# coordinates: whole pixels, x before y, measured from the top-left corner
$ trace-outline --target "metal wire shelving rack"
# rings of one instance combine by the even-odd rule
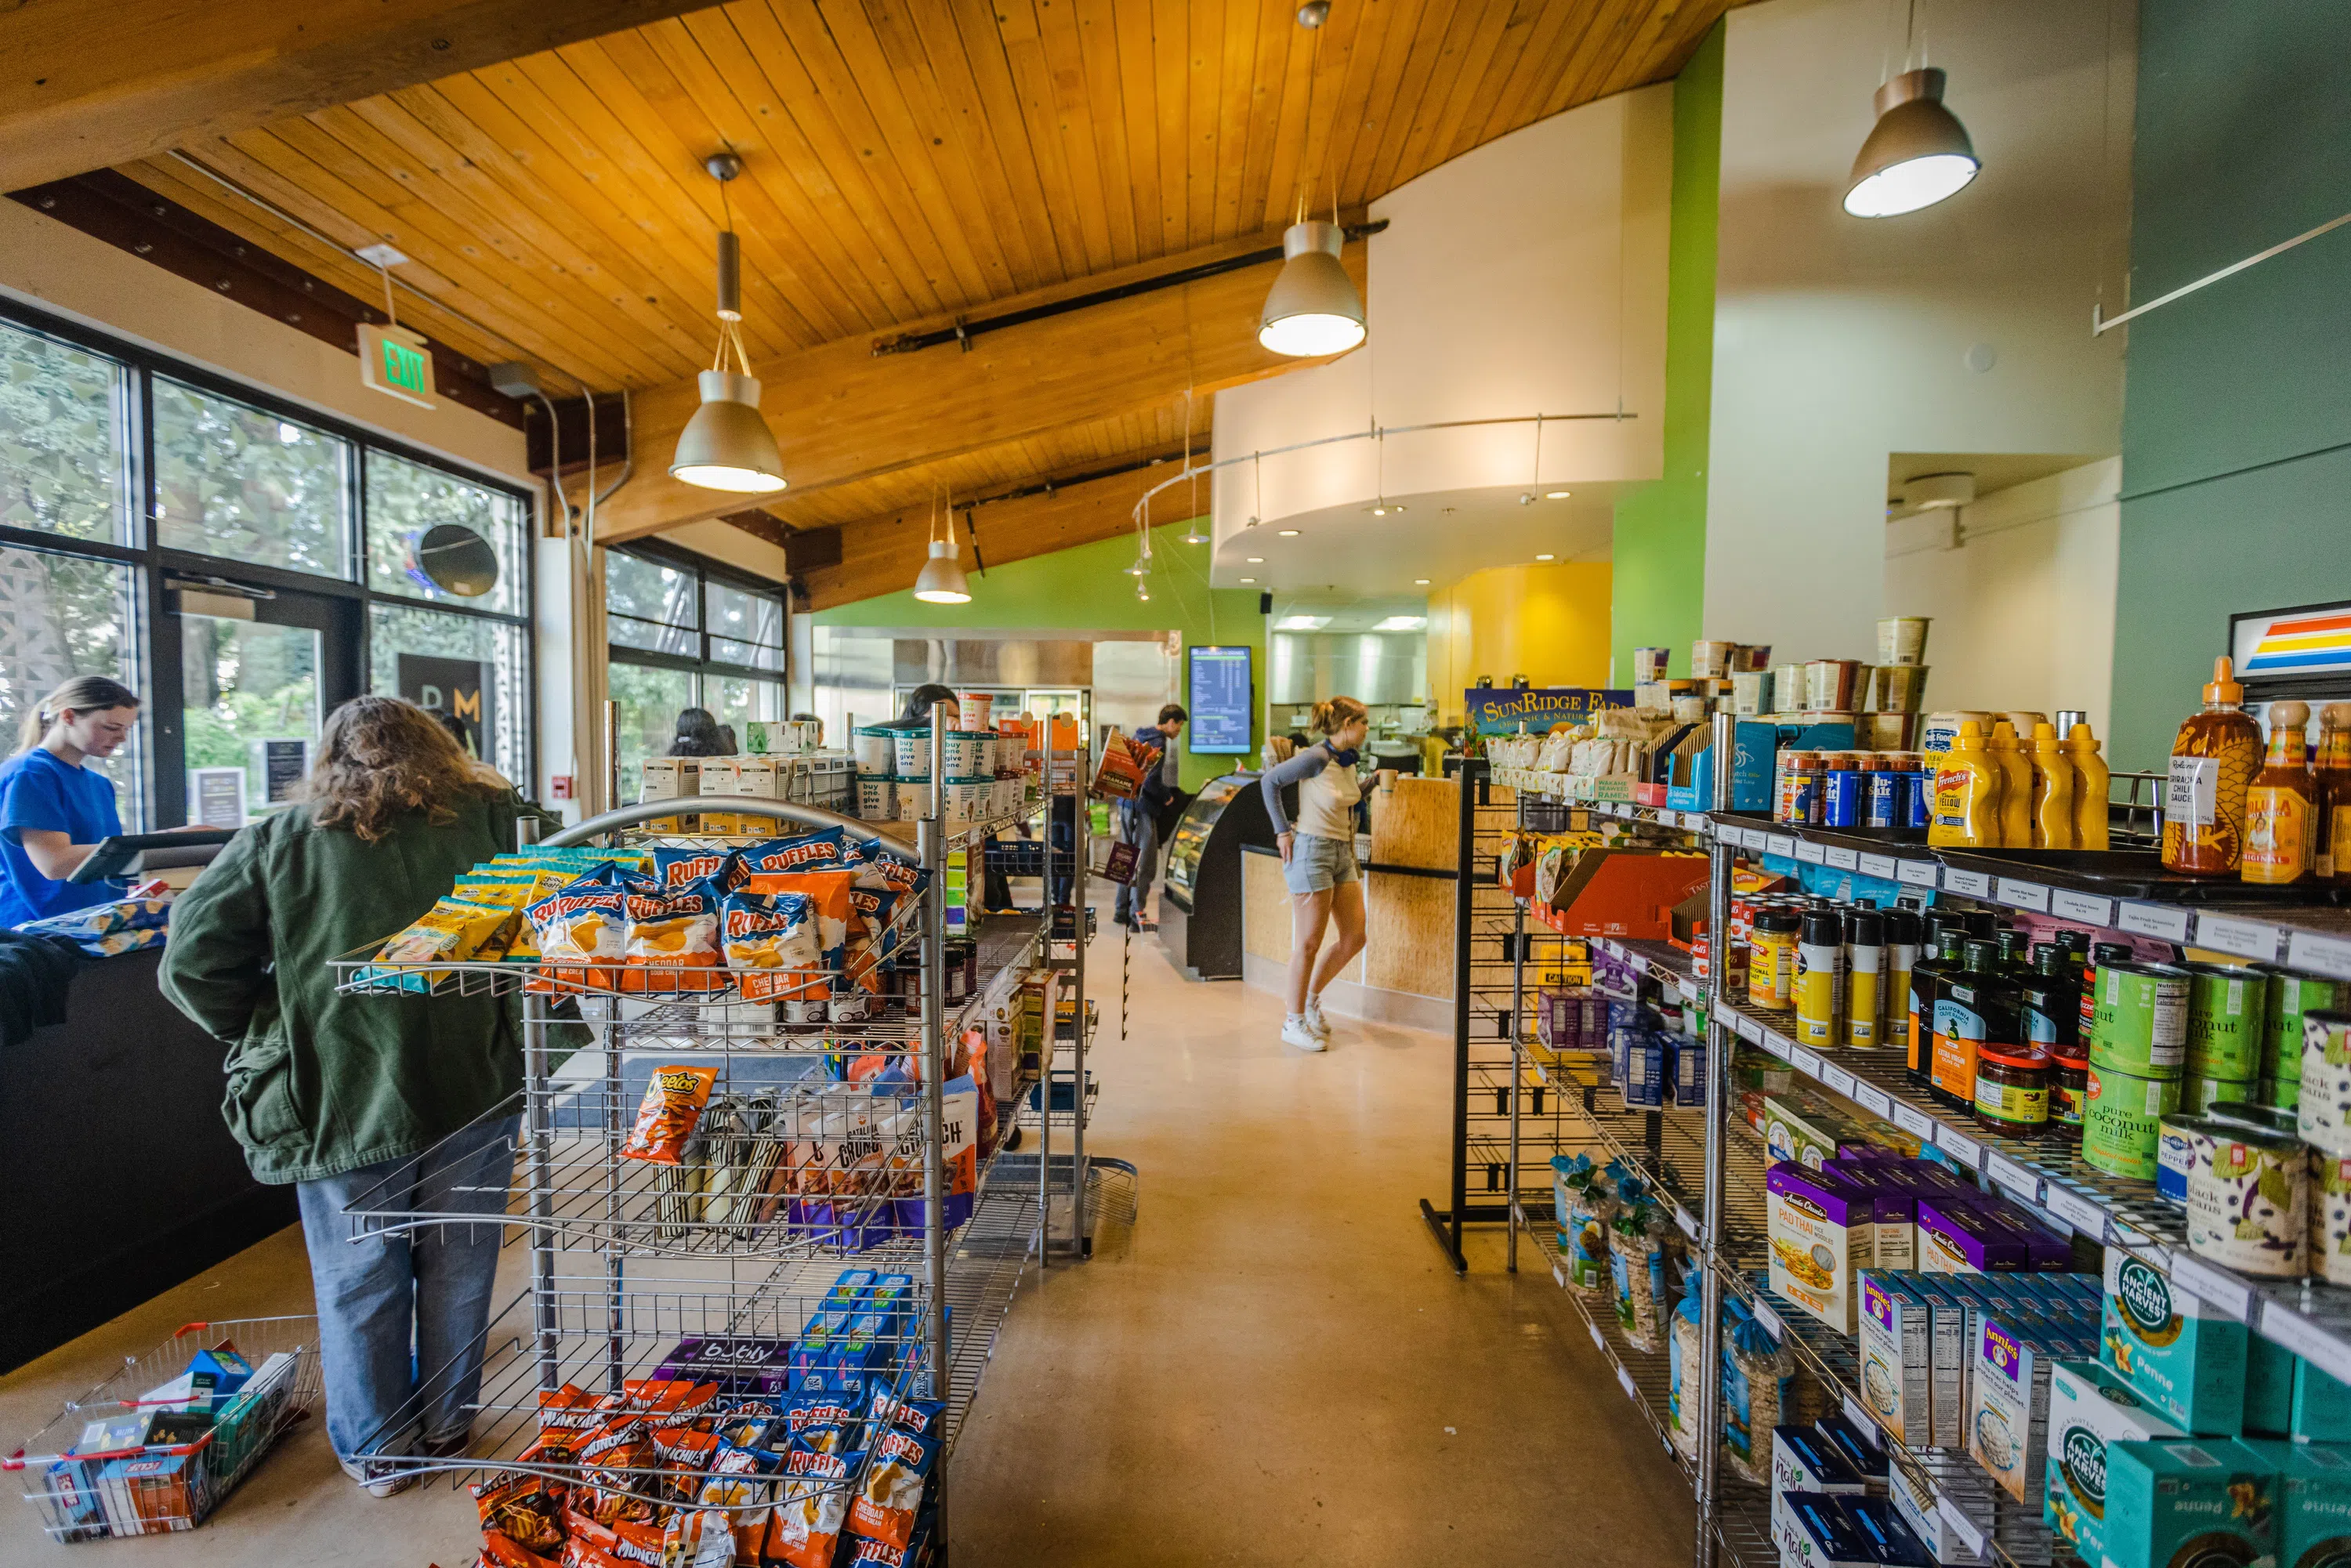
[[[714,1505],[705,1472],[663,1454],[629,1448],[596,1462],[545,1444],[550,1410],[625,1398],[629,1384],[665,1376],[696,1340],[780,1364],[831,1307],[834,1281],[849,1268],[907,1276],[903,1298],[860,1352],[902,1396],[940,1401],[940,1452],[928,1491],[932,1563],[946,1561],[948,1469],[1003,1319],[1028,1270],[1054,1255],[1055,1176],[1085,1167],[1051,1158],[1053,1130],[1067,1127],[1083,1161],[1084,1117],[1030,1112],[1029,1095],[1065,1051],[1083,1084],[1087,1030],[1057,1043],[1052,1020],[1064,996],[1084,1019],[1086,861],[1082,837],[1045,880],[1040,910],[986,912],[975,852],[963,936],[949,942],[946,866],[952,852],[1035,817],[1055,792],[1083,798],[1083,745],[1049,757],[1044,790],[1010,816],[986,821],[945,816],[938,790],[910,846],[929,878],[924,897],[903,902],[873,946],[894,940],[903,988],[874,996],[841,969],[789,972],[782,995],[826,983],[833,997],[825,1011],[743,994],[736,971],[471,963],[389,967],[360,956],[336,964],[340,989],[373,995],[520,994],[526,1044],[520,1092],[346,1210],[355,1234],[497,1224],[528,1253],[528,1283],[494,1313],[486,1336],[421,1375],[419,1394],[363,1447],[425,1478],[462,1482],[521,1472],[590,1490],[624,1520],[683,1503],[718,1508],[738,1521],[852,1496],[866,1484],[883,1415],[855,1390],[858,1468],[840,1474],[758,1475]],[[980,1095],[946,1095],[946,1075],[998,976],[1043,970],[1044,1035],[1036,1061],[1016,1061],[991,1129],[969,1124]],[[687,1064],[714,1073],[711,1095],[679,1166],[649,1164],[621,1154],[653,1071]],[[659,801],[607,812],[544,841],[548,847],[632,843],[721,849],[723,842],[643,831],[676,805]],[[780,831],[841,827],[860,839],[908,824],[872,824],[799,803],[725,797],[719,810],[775,819]],[[465,1376],[479,1365],[469,1437],[459,1447],[425,1441],[426,1400]],[[511,1119],[512,1177],[466,1189],[457,1155]],[[747,1413],[781,1403],[772,1385],[721,1384]],[[596,1043],[567,1054],[559,1030],[575,1005]],[[944,732],[933,729],[933,778],[944,778]],[[1033,1132],[1038,1155],[1005,1155]]]

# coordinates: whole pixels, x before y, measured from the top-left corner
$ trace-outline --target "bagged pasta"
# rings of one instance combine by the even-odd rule
[[[761,1000],[790,994],[820,969],[822,962],[814,908],[807,895],[796,893],[764,894],[737,891],[721,902],[720,936],[726,964],[745,1000]]]
[[[623,1157],[668,1166],[681,1165],[684,1148],[693,1134],[716,1082],[716,1069],[688,1066],[668,1066],[655,1070],[641,1104],[634,1126],[620,1151]]]
[[[1760,1485],[1771,1485],[1773,1429],[1787,1417],[1796,1364],[1792,1352],[1780,1343],[1740,1301],[1735,1312],[1726,1311],[1727,1344],[1723,1373],[1723,1453],[1735,1473]],[[1726,1298],[1728,1307],[1736,1298]]]
[[[691,972],[720,969],[719,919],[723,896],[713,883],[705,881],[672,890],[635,889],[626,894],[622,904],[626,920],[622,991],[696,991],[724,988],[724,976]],[[676,972],[653,976],[653,970]]]

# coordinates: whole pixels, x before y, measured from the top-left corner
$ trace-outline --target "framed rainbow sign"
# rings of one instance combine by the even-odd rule
[[[2343,685],[2351,677],[2351,601],[2235,615],[2231,617],[2231,650],[2239,679],[2251,685],[2304,681],[2311,677],[2335,677],[2328,685]]]

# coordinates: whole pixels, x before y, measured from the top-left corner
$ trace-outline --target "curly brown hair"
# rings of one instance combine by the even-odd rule
[[[366,695],[340,705],[326,718],[318,756],[301,795],[311,805],[314,821],[322,827],[347,827],[364,841],[376,842],[389,835],[400,816],[422,810],[435,824],[451,822],[461,801],[502,794],[507,787],[494,772],[469,758],[442,725],[427,711],[399,698]]]

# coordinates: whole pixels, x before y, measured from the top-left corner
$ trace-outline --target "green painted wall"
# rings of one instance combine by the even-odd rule
[[[1674,650],[1672,668],[1687,674],[1689,645],[1702,634],[1708,449],[1725,26],[1719,22],[1676,80],[1662,476],[1621,497],[1614,513],[1611,644],[1618,685],[1631,683],[1635,646],[1663,646]]]
[[[1253,719],[1252,747],[1261,744],[1267,660],[1265,625],[1256,590],[1210,590],[1206,582],[1207,547],[1182,543],[1187,523],[1176,522],[1153,529],[1154,570],[1148,603],[1138,599],[1125,569],[1134,560],[1135,545],[1126,535],[989,569],[971,578],[972,600],[962,605],[927,605],[908,591],[881,596],[817,612],[811,618],[817,625],[1037,631],[1114,630],[1176,631],[1186,644],[1249,644],[1254,652],[1259,710]],[[1188,727],[1178,764],[1186,790],[1239,766],[1255,766],[1255,757],[1196,757],[1190,752]]]
[[[2116,767],[2156,766],[2225,644],[2230,613],[2351,599],[2351,232],[2336,231],[2151,313],[2128,327],[2112,756]],[[2345,49],[2340,0],[2256,0],[2221,6],[2198,0],[2142,0],[2133,177],[2132,298],[2146,301],[2335,217],[2351,206],[2351,52]]]

